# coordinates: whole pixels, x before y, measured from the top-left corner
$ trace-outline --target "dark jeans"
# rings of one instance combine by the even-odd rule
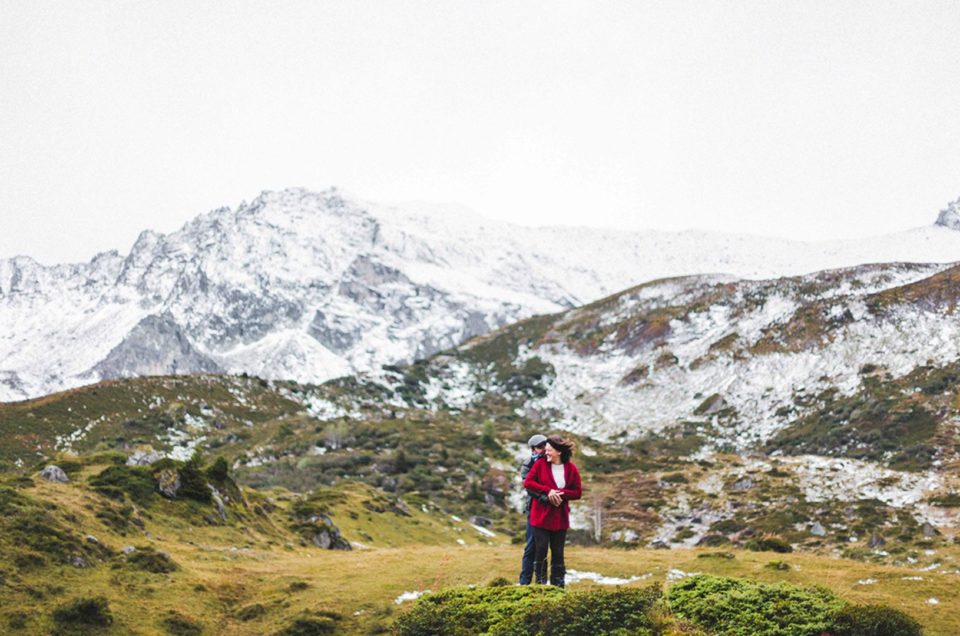
[[[566,530],[551,531],[533,527],[535,545],[534,562],[546,562],[548,546],[551,554],[550,584],[563,586],[565,570],[564,563],[564,549]]]
[[[533,574],[534,548],[534,535],[532,526],[530,524],[529,511],[527,515],[526,534],[526,538],[525,545],[522,557],[522,565],[519,580],[519,585],[527,585],[532,582]]]

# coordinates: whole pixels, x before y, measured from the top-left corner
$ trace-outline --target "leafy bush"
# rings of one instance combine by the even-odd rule
[[[922,629],[918,622],[908,615],[891,607],[874,605],[848,605],[837,612],[834,617],[832,626],[826,631],[833,636],[922,636]]]
[[[701,575],[686,579],[672,586],[668,593],[669,606],[679,618],[688,620],[718,636],[819,636],[827,630],[832,623],[832,617],[844,604],[827,589],[818,587],[804,588],[786,584],[767,584],[738,579]]]
[[[649,611],[662,594],[659,585],[641,589],[630,588],[582,593],[565,593],[561,588],[538,586],[531,587],[495,586],[474,589],[457,588],[422,597],[413,608],[398,619],[395,628],[400,636],[420,636],[441,633],[453,636],[488,634],[499,636],[524,636],[531,635],[572,636],[580,634],[652,634]]]
[[[78,598],[69,603],[58,608],[53,613],[53,619],[62,630],[85,632],[92,628],[110,626],[113,622],[113,617],[110,611],[108,601],[104,596],[92,598]]]

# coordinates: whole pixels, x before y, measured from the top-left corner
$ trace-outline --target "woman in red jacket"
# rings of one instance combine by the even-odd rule
[[[569,501],[581,498],[582,494],[581,478],[578,469],[570,460],[573,450],[573,442],[554,436],[547,439],[544,460],[535,462],[524,482],[524,487],[530,491],[548,496],[549,503],[533,498],[529,521],[533,527],[535,544],[534,569],[536,583],[546,584],[547,549],[549,545],[552,561],[550,584],[563,587],[565,571],[563,555],[566,531],[569,527]]]

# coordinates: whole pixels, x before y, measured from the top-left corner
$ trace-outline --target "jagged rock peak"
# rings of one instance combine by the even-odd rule
[[[960,230],[960,197],[957,200],[949,203],[946,209],[941,211],[935,224],[941,226],[954,230]]]
[[[245,200],[237,208],[237,213],[254,214],[271,205],[278,205],[287,207],[339,209],[349,204],[349,198],[342,190],[332,187],[318,191],[312,190],[302,187],[292,187],[279,190],[265,190],[248,204]]]

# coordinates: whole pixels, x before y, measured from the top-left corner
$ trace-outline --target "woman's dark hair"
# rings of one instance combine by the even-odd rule
[[[566,464],[570,460],[575,446],[572,440],[567,440],[558,436],[551,436],[547,438],[547,443],[556,450],[560,452],[561,462]]]

